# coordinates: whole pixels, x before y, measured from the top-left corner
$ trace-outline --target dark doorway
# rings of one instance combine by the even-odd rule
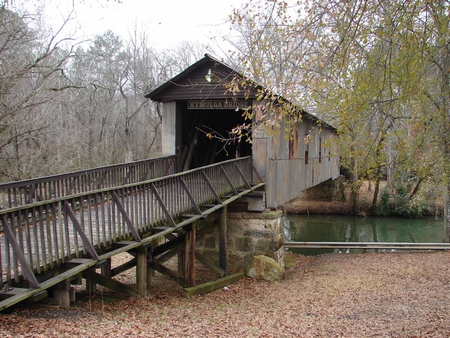
[[[242,138],[240,142],[236,140],[231,140],[231,132],[233,128],[246,122],[242,114],[242,110],[225,109],[204,109],[198,110],[185,108],[179,110],[180,129],[178,134],[181,139],[181,143],[179,147],[180,162],[182,171],[211,164],[238,157],[248,156],[252,154],[251,143]],[[216,137],[208,137],[208,133],[224,138],[222,140]],[[185,107],[187,106],[180,102]]]

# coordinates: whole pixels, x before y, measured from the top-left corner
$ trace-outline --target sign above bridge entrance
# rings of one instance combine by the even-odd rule
[[[193,100],[188,100],[187,105],[187,109],[235,109],[233,110],[242,109],[246,109],[251,108],[251,101],[249,100]]]

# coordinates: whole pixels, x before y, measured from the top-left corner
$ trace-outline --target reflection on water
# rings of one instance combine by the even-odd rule
[[[443,219],[436,220],[433,218],[407,219],[403,218],[375,217],[360,218],[349,216],[323,215],[286,215],[289,224],[284,227],[286,241],[297,241],[322,242],[404,242],[415,243],[422,242],[439,243],[443,242],[444,236],[444,223]],[[308,255],[335,251],[332,249],[303,249],[297,252]]]

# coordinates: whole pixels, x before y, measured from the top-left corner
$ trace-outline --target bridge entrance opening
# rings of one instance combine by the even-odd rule
[[[243,117],[243,110],[238,108],[230,109],[223,109],[218,100],[219,108],[201,109],[189,109],[189,101],[177,101],[179,127],[177,138],[177,149],[180,162],[180,169],[184,171],[219,162],[230,159],[252,155],[252,150],[251,143],[248,139],[251,135],[240,138],[231,132],[238,126],[248,122]]]

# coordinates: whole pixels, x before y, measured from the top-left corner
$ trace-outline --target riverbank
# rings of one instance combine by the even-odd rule
[[[317,187],[307,190],[299,197],[291,201],[280,206],[283,211],[288,214],[310,214],[333,215],[353,215],[354,213],[349,186],[345,188],[345,183],[344,185],[341,180],[338,182],[333,183],[338,186],[340,185],[343,191],[337,191],[338,189],[334,188],[332,193],[325,192],[330,189],[329,184],[325,184],[325,188]],[[371,204],[373,196],[373,192],[368,187],[370,186],[366,183],[361,186],[358,198],[361,206],[367,206]],[[384,187],[386,183],[384,181],[382,185]]]
[[[0,314],[0,336],[5,337],[168,337],[338,337],[450,337],[450,294],[447,289],[450,282],[449,268],[450,252],[420,252],[410,253],[332,254],[313,257],[296,256],[294,267],[289,269],[285,280],[276,282],[258,281],[246,278],[228,287],[205,295],[185,298],[180,295],[182,288],[157,273],[149,296],[143,299],[122,298],[106,291],[97,293],[92,301],[80,298],[70,309],[36,306],[14,308],[11,313]]]
[[[301,196],[291,201],[278,207],[287,214],[305,214],[338,215],[355,215],[354,207],[352,201],[350,187],[341,177],[332,183],[326,182],[321,185],[315,187],[304,191]],[[360,188],[358,196],[359,209],[358,216],[368,216],[372,214],[372,205],[373,201],[374,187],[370,185],[368,181],[364,181]],[[418,215],[439,217],[443,216],[443,208],[442,201],[435,203],[429,200],[430,205],[425,204],[419,209],[415,207],[411,208],[401,208],[404,212],[408,209],[412,212],[409,214],[399,215],[405,217],[417,217]],[[393,216],[399,216],[395,209],[395,199],[391,195],[390,206],[384,211],[383,216],[387,216],[390,214]],[[382,207],[382,193],[386,186],[387,182],[383,180],[380,184],[380,191],[378,197],[377,208]]]

